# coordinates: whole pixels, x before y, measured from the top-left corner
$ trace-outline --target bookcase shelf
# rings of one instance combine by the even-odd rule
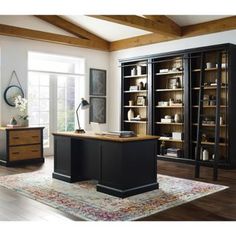
[[[145,77],[147,77],[147,74],[143,74],[139,75],[129,75],[123,77],[126,79],[135,79]]]
[[[208,138],[205,140],[215,140],[216,118],[217,105],[216,100],[217,92],[220,92],[220,103],[219,116],[223,124],[219,126],[219,162],[221,166],[236,167],[236,132],[231,131],[235,130],[236,112],[236,92],[232,89],[236,87],[236,69],[236,49],[235,45],[229,44],[224,44],[194,49],[190,49],[168,53],[150,55],[144,58],[134,58],[121,61],[122,75],[121,130],[130,130],[134,131],[138,134],[151,134],[160,137],[157,144],[157,154],[158,159],[178,162],[195,163],[195,152],[198,127],[202,127],[200,134]],[[160,150],[163,145],[166,150],[169,148],[181,152],[181,156],[177,158],[164,155],[160,155]],[[202,147],[208,151],[211,158],[215,152],[215,142],[201,142]],[[127,115],[131,108],[134,112],[135,116],[140,115],[146,121],[129,121]],[[130,86],[136,86],[141,82],[148,84],[142,90],[130,91]],[[199,101],[203,101],[201,118],[203,116],[201,125],[198,125]],[[142,70],[140,75],[131,75],[131,70],[138,67],[142,64]],[[145,95],[146,102],[144,106],[137,106],[137,99]],[[218,68],[213,65],[219,64],[218,55],[221,55],[220,61],[223,67]],[[220,91],[217,90],[217,79],[220,74]],[[160,122],[164,118],[177,122]],[[211,62],[214,68],[206,68],[207,63]],[[204,97],[199,100],[200,91],[204,91]],[[204,83],[200,84],[200,78],[204,74]],[[205,163],[211,167],[213,162],[211,160]],[[170,102],[183,104],[179,106],[174,106]],[[133,106],[128,105],[130,100],[133,100]],[[184,140],[177,140],[172,137],[180,137]],[[164,69],[168,69],[168,72],[159,72]],[[172,138],[170,139],[163,139],[164,136]],[[204,103],[204,100],[209,101],[209,103]],[[160,106],[162,101],[165,106]]]

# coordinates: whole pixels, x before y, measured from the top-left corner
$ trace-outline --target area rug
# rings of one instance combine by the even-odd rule
[[[48,175],[37,172],[32,173],[27,173],[4,176],[0,176],[0,185],[12,190],[16,191],[30,198],[65,212],[76,216],[84,220],[101,221],[129,221],[139,219],[165,210],[217,192],[227,188],[227,186],[218,185],[178,178],[162,175],[158,175],[158,180],[160,189],[122,199],[105,194],[96,191],[96,181],[85,181],[71,184],[59,180],[53,179]]]

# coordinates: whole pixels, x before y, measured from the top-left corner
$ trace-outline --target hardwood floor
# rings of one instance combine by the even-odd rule
[[[219,170],[219,181],[215,182],[212,181],[212,169],[206,167],[202,167],[200,181],[212,182],[229,186],[230,188],[220,192],[201,198],[191,202],[159,213],[142,219],[140,220],[151,221],[174,221],[211,220],[223,221],[228,220],[236,220],[236,170]],[[76,220],[80,220],[80,219],[71,215],[67,214],[43,204],[25,197],[14,191],[1,187],[0,188],[0,221],[55,221]],[[158,161],[158,173],[168,175],[184,178],[194,179],[193,176],[194,170],[194,166],[177,163],[161,161]],[[44,164],[39,164],[31,166],[25,166],[14,168],[8,168],[0,166],[0,175],[8,175],[39,170],[52,173],[53,167],[53,158],[48,156]]]

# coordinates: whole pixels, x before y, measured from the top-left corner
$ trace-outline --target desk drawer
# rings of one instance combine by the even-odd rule
[[[36,129],[32,130],[17,130],[9,131],[9,144],[10,146],[19,145],[32,144],[41,143],[41,130],[39,129]]]
[[[13,161],[22,160],[31,159],[40,158],[41,156],[41,145],[27,145],[29,146],[25,146],[11,147],[9,149],[9,161]]]

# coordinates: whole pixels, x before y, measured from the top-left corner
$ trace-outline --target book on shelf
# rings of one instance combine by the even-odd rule
[[[173,137],[162,136],[158,139],[163,140],[171,140],[172,138]]]
[[[171,123],[175,120],[172,119],[161,118],[161,123]]]
[[[138,136],[134,133],[136,132],[130,131],[110,131],[106,132],[101,133],[104,135],[118,137],[122,138],[129,137],[133,137]]]

